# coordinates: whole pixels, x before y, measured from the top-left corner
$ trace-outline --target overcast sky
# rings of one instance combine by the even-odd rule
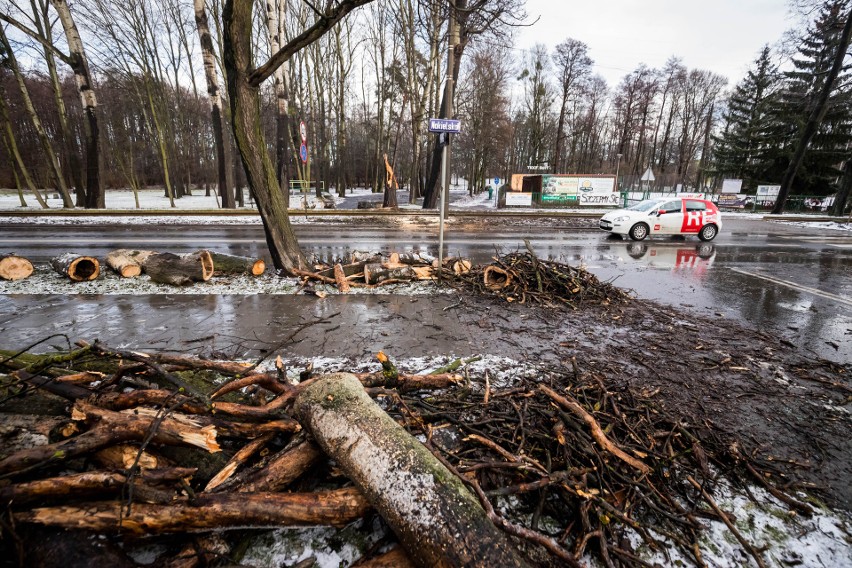
[[[585,42],[589,47],[589,54],[595,63],[594,72],[604,77],[612,88],[641,62],[653,68],[661,68],[670,56],[679,56],[688,68],[706,69],[728,77],[730,88],[743,77],[764,44],[775,44],[786,30],[795,25],[789,13],[787,0],[526,0],[529,22],[541,17],[533,26],[521,30],[516,41],[517,48],[528,49],[537,43],[544,43],[551,52],[558,43],[569,37]]]

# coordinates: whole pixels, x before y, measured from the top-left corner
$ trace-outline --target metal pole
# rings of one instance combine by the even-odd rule
[[[438,255],[439,263],[439,280],[442,279],[443,264],[444,238],[445,203],[446,195],[443,186],[440,193],[439,214],[439,251]],[[441,176],[441,181],[442,185],[446,183],[447,155],[448,143],[442,147]],[[449,139],[449,134],[446,135]]]

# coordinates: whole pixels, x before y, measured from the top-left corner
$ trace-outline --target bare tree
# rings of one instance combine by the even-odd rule
[[[556,67],[560,89],[560,108],[556,134],[555,147],[553,153],[554,171],[563,171],[564,160],[563,152],[566,135],[565,130],[569,102],[580,93],[583,80],[590,74],[593,61],[588,55],[588,46],[583,42],[572,38],[568,38],[556,46],[556,51],[553,57]]]

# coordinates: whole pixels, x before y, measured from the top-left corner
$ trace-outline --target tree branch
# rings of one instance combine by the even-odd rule
[[[52,51],[60,59],[69,66],[73,66],[73,62],[70,56],[57,49],[53,44],[48,41],[41,35],[22,24],[7,14],[0,12],[0,20],[8,23],[36,41],[46,48]]]
[[[268,61],[253,71],[249,76],[249,84],[253,87],[257,87],[274,73],[277,68],[292,57],[298,51],[316,41],[320,38],[353,9],[369,3],[374,0],[345,0],[323,15],[308,29],[282,47],[279,51],[272,55]]]

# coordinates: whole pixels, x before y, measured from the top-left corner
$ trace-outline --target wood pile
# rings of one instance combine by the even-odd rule
[[[238,256],[202,250],[186,254],[159,253],[155,251],[143,250],[118,249],[110,252],[104,260],[105,264],[122,278],[135,278],[144,273],[148,275],[152,281],[177,286],[184,286],[199,282],[209,281],[215,274],[246,274],[254,276],[262,275],[266,269],[265,262],[261,259]],[[66,253],[50,260],[51,267],[59,274],[74,282],[93,281],[101,276],[101,263],[98,258],[72,253]],[[0,279],[9,280],[19,280],[29,277],[33,272],[33,264],[27,259],[11,254],[0,255]]]
[[[300,277],[306,282],[319,282],[336,286],[340,292],[346,293],[352,288],[367,288],[418,281],[435,280],[439,274],[437,258],[426,255],[393,253],[386,257],[379,255],[365,255],[361,253],[354,253],[348,262],[335,263],[331,265],[316,264],[313,271],[293,270],[294,274]],[[443,272],[451,274],[463,274],[471,270],[471,261],[458,258],[444,258]]]
[[[495,566],[580,565],[577,559],[590,554],[607,566],[646,566],[635,543],[656,551],[672,549],[701,566],[702,517],[723,521],[759,566],[762,553],[750,545],[709,495],[719,471],[763,485],[798,514],[811,514],[811,508],[770,483],[771,474],[706,425],[692,426],[672,417],[650,394],[609,382],[603,369],[582,369],[577,361],[534,378],[518,378],[510,387],[494,388],[488,374],[473,378],[442,369],[427,375],[401,373],[387,355],[379,354],[381,369],[370,373],[315,376],[309,367],[292,383],[280,357],[268,372],[254,364],[116,349],[80,341],[76,350],[48,355],[0,353],[0,412],[16,401],[45,391],[68,401],[70,413],[47,422],[44,416],[18,416],[11,429],[49,430],[47,443],[30,447],[0,446],[0,550],[27,565],[29,550],[18,545],[34,535],[67,548],[87,546],[87,533],[100,535],[128,550],[140,544],[161,543],[164,552],[157,565],[209,565],[210,538],[216,538],[217,560],[225,564],[242,532],[220,532],[224,529],[283,526],[342,525],[378,513],[391,528],[405,551],[393,550],[394,565],[455,566],[488,563]],[[61,541],[65,530],[82,531],[81,538]],[[382,557],[363,560],[381,566]]]

